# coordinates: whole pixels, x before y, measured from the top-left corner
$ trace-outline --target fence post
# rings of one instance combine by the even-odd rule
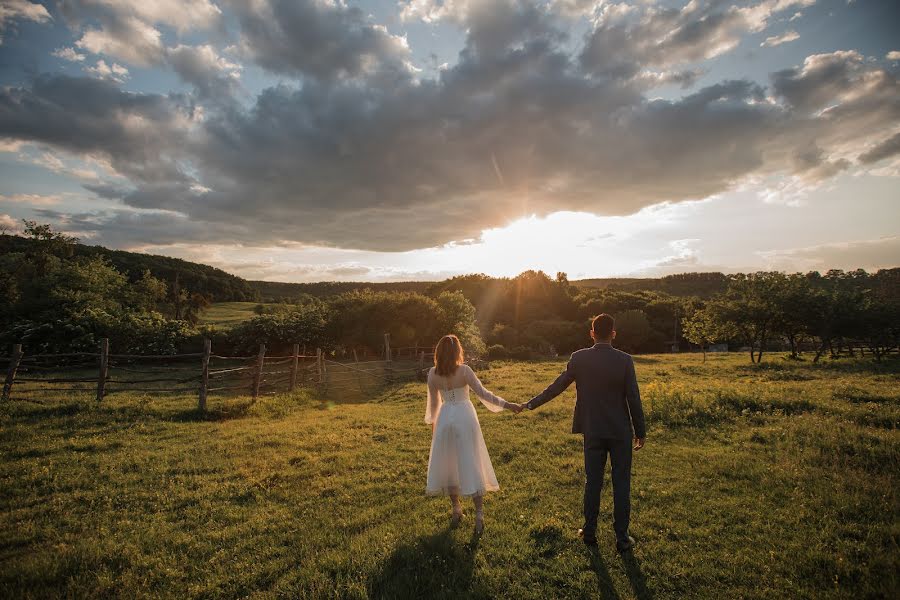
[[[9,365],[2,393],[2,401],[8,401],[11,394],[11,389],[14,382],[17,370],[22,357],[22,344],[15,344],[13,347]]]
[[[423,351],[419,353],[419,364],[418,379],[422,380],[426,379],[425,374],[425,352]]]
[[[363,385],[359,371],[357,370],[356,374],[358,386],[361,393],[363,390]],[[359,369],[359,365],[358,354],[356,348],[353,348],[353,356],[357,369]]]
[[[323,383],[322,354],[321,348],[316,348],[316,361],[317,381],[318,385]]]
[[[204,348],[202,360],[202,364],[201,385],[199,395],[198,409],[202,412],[206,410],[209,375],[209,364],[211,352],[211,340],[207,338],[204,341]]]
[[[291,365],[290,380],[290,384],[289,391],[293,391],[295,389],[297,381],[298,364],[300,349],[300,344],[293,344],[293,356]]]
[[[101,342],[99,368],[97,389],[96,396],[96,401],[100,403],[105,395],[105,386],[108,374],[109,338],[102,338]]]
[[[257,358],[256,368],[254,373],[253,390],[253,400],[256,401],[259,395],[259,391],[261,383],[266,348],[265,344],[260,344],[259,354]]]
[[[390,333],[385,333],[384,336],[385,349],[386,365],[386,377],[388,381],[392,381],[392,351],[390,345]]]

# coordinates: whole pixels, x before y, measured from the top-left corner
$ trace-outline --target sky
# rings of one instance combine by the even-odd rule
[[[368,281],[435,280],[470,272],[509,277],[531,268],[571,278],[656,276],[691,271],[823,270],[900,267],[900,3],[888,0],[610,1],[602,0],[141,0],[0,0],[0,228],[18,232],[24,218],[49,223],[87,243],[201,261],[246,278],[276,281]]]

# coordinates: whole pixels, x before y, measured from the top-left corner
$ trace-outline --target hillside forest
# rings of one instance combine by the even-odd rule
[[[248,281],[215,268],[177,259],[87,246],[49,226],[28,221],[22,235],[0,234],[0,344],[22,343],[28,353],[91,350],[104,337],[120,352],[162,354],[197,350],[208,336],[220,351],[251,352],[262,342],[272,349],[285,349],[296,343],[336,352],[358,349],[381,353],[384,333],[391,333],[393,347],[429,346],[447,331],[459,334],[471,354],[495,358],[533,358],[566,354],[589,344],[589,319],[603,312],[613,314],[617,323],[616,347],[632,353],[715,348],[743,349],[755,363],[769,351],[814,360],[862,350],[878,361],[900,345],[900,267],[871,273],[862,270],[798,273],[762,272],[745,274],[689,273],[653,279],[601,279],[570,281],[564,272],[552,277],[540,271],[527,271],[509,279],[476,274],[463,275],[440,282],[365,283],[333,282],[298,284]],[[202,316],[213,302],[259,302],[255,316],[228,328],[203,323]]]

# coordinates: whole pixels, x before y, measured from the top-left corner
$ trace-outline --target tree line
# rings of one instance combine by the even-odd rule
[[[705,351],[710,343],[723,342],[740,345],[748,350],[752,362],[760,362],[766,350],[773,347],[787,346],[790,358],[799,358],[806,347],[812,352],[814,363],[826,354],[835,356],[845,349],[864,348],[877,360],[900,347],[900,269],[893,268],[870,274],[863,270],[849,271],[832,270],[823,275],[817,272],[788,274],[777,272],[763,272],[729,276],[728,289],[705,302],[697,301],[690,306],[683,322],[685,337]]]
[[[101,338],[108,338],[117,352],[137,354],[168,354],[199,351],[203,338],[211,338],[218,352],[254,353],[262,342],[273,351],[290,351],[294,343],[336,351],[356,349],[375,354],[381,354],[385,332],[390,332],[394,346],[431,345],[447,331],[456,331],[472,353],[483,354],[484,348],[475,320],[475,308],[461,293],[447,292],[429,296],[412,292],[378,292],[370,290],[352,290],[323,299],[307,296],[294,303],[266,307],[263,313],[227,331],[200,323],[200,315],[210,304],[208,296],[198,290],[198,279],[175,272],[171,281],[166,281],[146,269],[134,278],[103,254],[81,254],[76,238],[54,231],[50,226],[26,221],[23,234],[28,243],[5,243],[9,235],[0,235],[4,250],[0,257],[0,344],[22,343],[29,354],[95,350]]]
[[[274,349],[290,349],[294,343],[336,351],[381,352],[384,332],[391,333],[394,346],[429,346],[447,331],[459,334],[471,353],[497,358],[533,358],[565,354],[589,345],[588,327],[593,316],[605,312],[617,318],[616,346],[631,353],[666,352],[694,344],[705,351],[711,343],[726,343],[730,349],[746,348],[755,363],[767,352],[784,349],[797,359],[808,350],[814,359],[863,346],[878,359],[898,347],[900,269],[796,274],[765,272],[748,274],[690,273],[649,280],[648,289],[635,289],[641,280],[610,279],[571,283],[564,272],[552,277],[541,271],[527,271],[509,279],[470,274],[442,281],[411,284],[270,284],[267,291],[285,293],[280,303],[260,305],[258,316],[227,330],[201,324],[199,317],[210,303],[208,277],[204,288],[200,264],[185,274],[176,269],[167,280],[147,268],[137,274],[116,263],[107,254],[84,253],[78,241],[46,226],[27,221],[22,243],[0,234],[0,344],[23,342],[30,353],[94,349],[99,339],[107,336],[120,352],[161,354],[197,350],[203,337],[213,338],[217,348],[250,353],[262,342]]]

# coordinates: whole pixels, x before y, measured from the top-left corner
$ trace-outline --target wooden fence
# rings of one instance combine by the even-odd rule
[[[294,344],[292,353],[287,355],[267,355],[266,345],[261,344],[257,354],[249,356],[230,356],[213,354],[210,340],[204,340],[204,352],[172,355],[140,355],[111,353],[108,339],[103,339],[97,352],[25,355],[21,344],[14,345],[10,356],[0,358],[9,362],[2,393],[2,402],[15,397],[36,401],[42,395],[61,392],[90,394],[99,402],[108,395],[122,392],[197,393],[199,410],[204,411],[211,393],[244,393],[256,399],[261,395],[289,392],[300,386],[310,386],[329,392],[367,389],[374,383],[391,383],[415,377],[422,379],[433,354],[433,348],[391,349],[389,334],[385,334],[384,359],[359,361],[355,349],[352,362],[335,360],[317,347],[315,355],[302,353],[300,344]]]

